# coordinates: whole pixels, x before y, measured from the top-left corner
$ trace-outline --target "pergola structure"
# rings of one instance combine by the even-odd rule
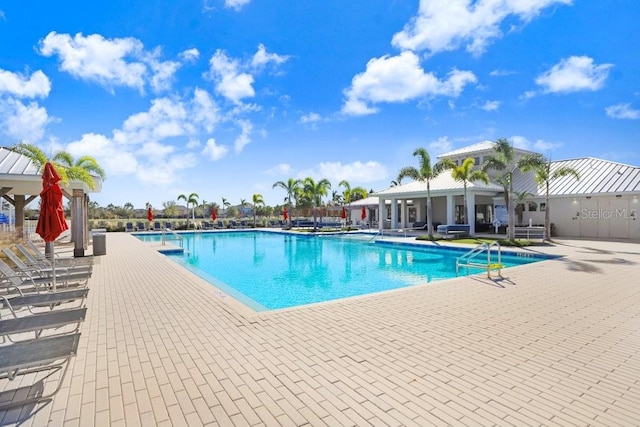
[[[37,198],[42,190],[42,177],[38,166],[26,156],[17,153],[6,147],[0,147],[0,196],[15,207],[15,228],[18,235],[22,236],[24,228],[24,210],[26,206]],[[71,201],[71,239],[74,244],[74,256],[78,257],[83,256],[88,246],[88,205],[90,192],[100,192],[102,185],[102,180],[98,177],[93,177],[96,188],[90,189],[86,183],[75,181],[61,184],[64,196]]]

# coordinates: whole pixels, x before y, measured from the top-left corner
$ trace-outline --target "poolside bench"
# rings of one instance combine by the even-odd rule
[[[437,225],[437,233],[445,238],[453,238],[466,237],[470,235],[470,225],[466,224],[451,224],[447,225]]]
[[[533,226],[531,227],[514,227],[514,238],[521,238],[529,240],[534,239],[546,240],[546,231],[545,227]]]

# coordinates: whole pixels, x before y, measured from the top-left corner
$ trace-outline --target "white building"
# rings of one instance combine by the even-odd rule
[[[552,169],[567,166],[576,170],[580,176],[579,181],[570,175],[551,182],[549,206],[552,228],[557,236],[607,238],[640,239],[640,167],[588,157],[552,162]],[[409,228],[426,222],[426,183],[415,181],[376,192],[368,199],[353,203],[369,206],[377,199],[377,212],[371,212],[380,228]],[[474,182],[467,184],[467,204],[469,215],[474,220],[468,221],[472,234],[495,231],[496,219],[501,226],[507,223],[504,192],[503,187],[495,182],[495,177],[502,172],[489,171],[490,183]],[[450,171],[445,171],[430,182],[433,215],[431,220],[436,224],[468,223],[464,220],[463,198],[463,183],[452,178]],[[513,191],[529,193],[523,204],[521,218],[516,217],[517,225],[543,225],[545,212],[545,189],[537,185],[532,172],[525,174],[515,171]],[[486,141],[442,154],[438,159],[448,157],[460,164],[465,158],[474,158],[476,164],[481,165],[485,157],[493,155],[494,142]],[[535,153],[514,148],[516,157]],[[398,209],[390,209],[395,203]]]

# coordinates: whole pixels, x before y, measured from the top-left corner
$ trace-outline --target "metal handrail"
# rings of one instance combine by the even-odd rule
[[[501,275],[501,270],[503,267],[501,261],[501,245],[496,241],[490,244],[482,243],[460,257],[456,259],[456,275],[458,275],[460,267],[466,267],[468,272],[469,267],[483,268],[487,268],[487,277],[491,278],[491,270],[497,270],[500,277]],[[491,247],[497,247],[498,255],[497,263],[491,263]],[[473,261],[476,257],[486,251],[487,255],[487,259],[486,263],[476,262]]]
[[[174,238],[170,240],[178,240],[181,248],[183,248],[183,242],[184,238],[180,235],[174,231],[165,227],[162,227],[162,245],[166,245],[166,240],[168,240],[166,233],[170,233]]]

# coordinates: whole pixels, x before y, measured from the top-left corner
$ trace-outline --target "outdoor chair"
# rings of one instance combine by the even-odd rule
[[[171,222],[165,222],[165,229],[171,229],[172,227]]]
[[[34,395],[30,392],[25,399],[13,400],[16,396],[22,395],[14,390],[4,390],[2,394],[12,392],[12,400],[3,400],[0,404],[0,411],[17,406],[22,406],[51,399],[61,388],[69,366],[70,359],[77,354],[80,333],[64,335],[49,336],[28,341],[13,343],[8,345],[0,346],[0,379],[15,380],[18,376],[45,371],[55,371],[63,369],[57,387],[52,392],[46,395],[38,393]]]
[[[161,231],[162,229],[160,222],[156,221],[155,223],[154,221],[154,225],[153,230],[156,231]]]
[[[52,309],[64,303],[74,302],[79,300],[79,306],[83,305],[89,291],[88,287],[83,289],[67,290],[55,292],[48,292],[24,294],[22,293],[12,296],[4,296],[0,295],[0,309],[7,309],[15,316],[16,312],[20,310],[25,309],[35,314],[34,309],[43,307]]]
[[[247,221],[245,220],[241,220],[240,223],[240,228],[247,228]]]
[[[217,228],[220,229],[224,229],[225,227],[222,221],[223,220],[218,220],[217,223]]]
[[[77,261],[73,258],[63,258],[55,260],[55,265],[56,273],[61,271],[67,274],[73,273],[76,274],[87,274],[91,275],[93,268],[93,258],[86,257],[88,258],[78,258]],[[20,244],[15,245],[18,249],[25,257],[28,260],[29,266],[42,271],[37,271],[41,275],[52,275],[54,264],[45,257],[44,260],[38,260],[25,248]],[[16,261],[12,260],[19,268],[23,267],[18,264],[19,259]],[[6,248],[4,249],[8,251],[10,249]]]
[[[128,232],[133,232],[134,230],[134,228],[133,223],[129,222],[127,222],[125,227],[125,231]]]
[[[28,287],[38,290],[51,287],[53,284],[53,271],[48,274],[43,270],[32,274],[26,271],[16,271],[0,259],[0,278],[2,286],[20,289]],[[64,272],[56,270],[55,276],[56,282],[56,286],[65,287],[86,287],[91,276],[91,271],[85,270]]]
[[[136,228],[137,231],[145,231],[146,229],[144,222],[138,222]]]
[[[234,229],[239,227],[238,223],[234,220],[231,220],[230,223],[230,228],[233,228]]]
[[[14,312],[14,318],[0,319],[0,337],[9,342],[19,342],[29,340],[32,331],[34,334],[33,338],[40,338],[44,330],[48,330],[59,329],[66,326],[76,324],[75,328],[71,330],[67,328],[57,335],[73,333],[78,331],[81,323],[85,320],[87,309],[86,307],[63,310],[52,311],[21,316],[17,316]],[[22,338],[16,341],[15,336]],[[46,335],[51,337],[51,334]]]
[[[33,257],[37,261],[50,263],[52,261],[29,239],[26,244],[31,248],[32,252],[30,252],[20,244],[15,245],[19,251],[29,260]],[[56,253],[55,255],[56,265],[60,264],[64,265],[68,264],[77,265],[93,265],[94,258],[93,256],[79,257],[62,257]]]

